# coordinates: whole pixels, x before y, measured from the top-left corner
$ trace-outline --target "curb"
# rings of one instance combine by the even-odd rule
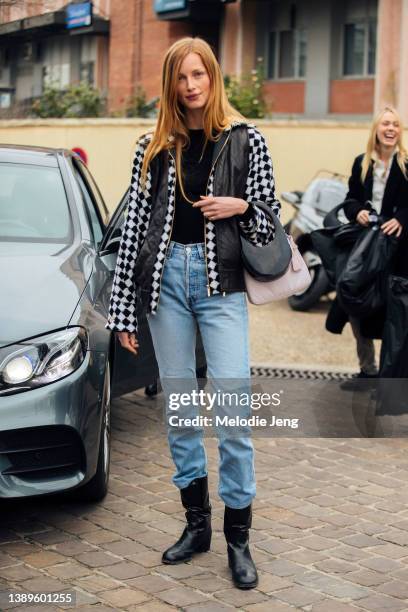
[[[341,381],[349,379],[353,377],[353,373],[346,368],[342,367],[333,368],[333,366],[293,364],[289,365],[285,364],[251,364],[251,376],[262,378],[291,379],[322,380],[334,380]]]

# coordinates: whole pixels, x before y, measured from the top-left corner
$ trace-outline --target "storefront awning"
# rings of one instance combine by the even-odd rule
[[[35,32],[41,30],[41,32],[57,32],[65,29],[65,11],[60,10],[28,18],[18,20],[0,25],[0,37],[26,37],[29,32],[35,34]]]
[[[202,21],[217,21],[221,15],[223,6],[227,3],[233,3],[237,0],[154,0],[154,9],[159,20],[179,20]]]
[[[39,35],[43,36],[48,35],[64,33],[70,35],[86,34],[90,33],[101,34],[105,34],[109,32],[109,21],[97,15],[93,16],[92,24],[87,27],[71,29],[67,29],[65,9],[52,12],[3,24],[0,24],[0,41],[6,38],[26,38],[29,33],[33,36]]]

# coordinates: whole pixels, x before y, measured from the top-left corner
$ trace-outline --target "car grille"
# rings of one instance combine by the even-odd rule
[[[70,427],[64,426],[47,426],[43,427],[26,428],[0,432],[0,471],[2,475],[14,476],[27,481],[43,480],[51,478],[71,475],[85,468],[85,456],[81,440],[76,431]]]

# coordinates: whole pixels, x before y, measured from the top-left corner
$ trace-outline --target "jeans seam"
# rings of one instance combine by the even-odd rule
[[[186,299],[189,300],[190,298],[189,294],[190,292],[190,278],[189,280],[190,272],[190,259],[187,253],[186,252],[184,256],[185,264],[185,291]]]
[[[226,297],[216,296],[207,302],[201,294],[201,286],[204,281],[204,271],[199,257],[200,247],[194,247],[189,253],[186,249],[172,246],[169,253],[173,260],[172,264],[168,266],[167,274],[163,279],[168,291],[165,295],[169,300],[166,304],[173,315],[172,309],[178,302],[172,299],[173,293],[175,299],[183,301],[183,307],[190,308],[192,316],[196,315],[191,302],[202,300],[201,309],[205,316],[210,317],[212,304],[214,299],[214,313],[224,308],[233,317],[238,335],[244,333],[245,337],[239,339],[240,351],[239,361],[232,367],[239,377],[248,378],[249,360],[248,311],[244,292],[233,292]],[[219,493],[223,502],[231,508],[242,508],[248,506],[255,495],[256,489],[253,445],[250,439],[241,449],[237,439],[237,446],[233,441],[227,442],[223,471],[220,475],[220,482],[223,486]],[[167,431],[168,440],[173,461],[177,470],[173,477],[173,482],[179,489],[189,485],[192,479],[208,475],[208,462],[203,433],[194,435],[190,455],[184,441]],[[228,361],[221,367],[222,362],[218,362],[217,369],[225,373],[231,366]],[[167,354],[163,346],[163,371],[164,377],[166,368],[173,368],[164,359]],[[151,319],[148,326],[156,328],[157,338],[161,339],[160,330]],[[193,300],[189,294],[193,287],[195,295],[197,285],[200,294]],[[212,352],[213,359],[218,359],[218,354]],[[232,334],[227,333],[226,338],[229,342]],[[241,358],[245,359],[245,373],[242,362]],[[217,440],[218,446],[226,444]],[[197,334],[197,318],[194,326]],[[239,477],[233,476],[237,469]],[[232,462],[232,471],[228,464]],[[202,449],[195,446],[199,445]]]

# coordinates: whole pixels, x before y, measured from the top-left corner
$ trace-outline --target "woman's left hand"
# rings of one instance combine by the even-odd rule
[[[402,231],[402,226],[399,221],[395,218],[393,218],[389,220],[382,224],[381,228],[384,233],[388,235],[391,235],[395,233],[398,238],[401,235]]]
[[[204,216],[211,221],[228,218],[237,215],[243,214],[248,209],[248,203],[243,200],[243,199],[231,197],[219,197],[221,196],[214,197],[200,196],[201,200],[193,204],[193,207],[200,208]]]

